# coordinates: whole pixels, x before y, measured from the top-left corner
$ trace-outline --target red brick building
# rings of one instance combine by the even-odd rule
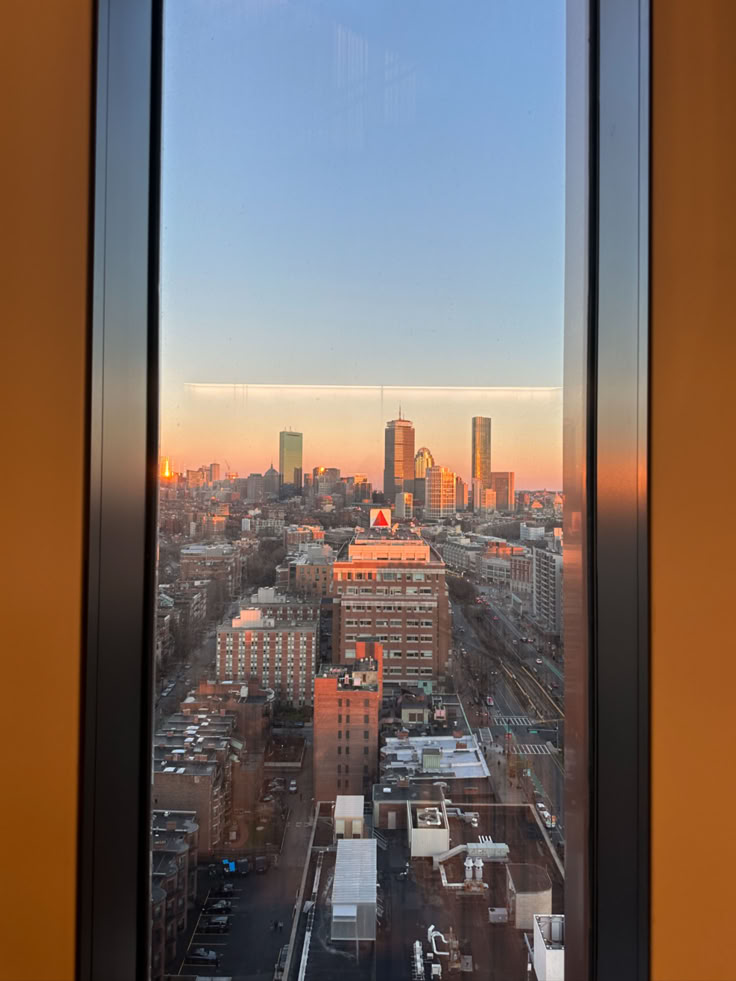
[[[400,528],[392,535],[368,532],[357,534],[333,565],[334,629],[335,659],[347,664],[355,657],[356,643],[371,638],[381,643],[385,662],[383,680],[432,689],[432,683],[444,675],[450,643],[449,601],[445,577],[446,566],[442,558],[432,547],[409,529]]]
[[[381,644],[369,641],[356,643],[355,658],[347,665],[324,664],[314,682],[314,721],[313,750],[315,799],[328,801],[340,794],[349,795],[369,794],[377,775],[379,722],[382,694],[383,651]]]
[[[263,689],[274,689],[279,699],[298,705],[312,704],[313,684],[318,644],[318,621],[281,621],[264,615],[260,609],[243,609],[238,617],[218,628],[216,654],[216,674],[220,681],[247,681],[254,678]]]

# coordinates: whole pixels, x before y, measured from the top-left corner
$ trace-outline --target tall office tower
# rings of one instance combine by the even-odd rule
[[[496,493],[496,508],[500,511],[513,511],[515,507],[514,472],[491,472],[491,487]]]
[[[216,482],[220,480],[220,463],[213,463],[209,465],[209,482],[212,483]]]
[[[491,488],[491,418],[477,416],[472,418],[471,482],[480,481],[482,489]]]
[[[426,470],[426,491],[425,516],[431,518],[443,518],[453,515],[456,511],[456,474],[447,468],[439,466],[432,466]]]
[[[411,421],[401,418],[401,412],[399,419],[387,422],[385,433],[385,456],[383,493],[388,501],[393,501],[396,494],[403,491],[413,493],[414,473],[415,432]]]
[[[417,452],[414,459],[414,503],[417,505],[424,505],[426,501],[426,471],[428,467],[434,466],[434,459],[430,450],[426,447],[421,447]]]
[[[445,579],[445,563],[433,547],[403,525],[399,525],[389,533],[374,530],[356,531],[354,538],[332,566],[333,626],[333,660],[340,664],[352,663],[358,654],[360,642],[375,640],[384,645],[384,682],[419,685],[429,692],[445,673],[451,633],[449,603]]]
[[[301,492],[302,475],[303,434],[299,432],[281,431],[279,435],[279,470],[281,478],[281,485],[283,493],[287,496]]]
[[[456,508],[458,511],[467,510],[468,506],[468,485],[458,475],[456,478]]]

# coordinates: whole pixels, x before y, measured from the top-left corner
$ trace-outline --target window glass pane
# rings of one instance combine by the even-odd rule
[[[152,839],[154,979],[167,974],[285,978],[438,976],[436,971],[479,971],[486,978],[553,977],[564,943],[564,730],[562,408],[565,4],[560,0],[390,0],[250,0],[239,3],[170,0],[164,6],[159,552]]]

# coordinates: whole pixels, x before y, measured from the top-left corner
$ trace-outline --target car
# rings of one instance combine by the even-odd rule
[[[220,899],[213,903],[206,904],[203,909],[203,914],[222,914],[231,913],[232,909],[232,902],[226,899]]]
[[[535,659],[537,664],[543,664],[543,659],[540,657],[538,657]]]
[[[274,981],[278,981],[283,978],[287,957],[288,957],[289,945],[284,945],[280,949],[274,971]]]
[[[188,951],[185,957],[185,962],[196,964],[208,965],[218,967],[220,959],[218,953],[210,948],[198,947]]]
[[[233,884],[229,882],[226,882],[219,885],[211,890],[211,895],[219,897],[224,897],[233,896],[233,892],[234,888]]]
[[[267,802],[265,803],[271,802],[275,799],[274,798],[271,794],[265,794],[261,799],[262,802]]]
[[[537,801],[536,805],[537,809],[543,812],[547,811],[546,805],[544,802],[538,801]]]
[[[196,928],[196,933],[225,933],[230,931],[230,917],[226,915],[215,915],[213,916],[203,916]]]
[[[267,872],[268,868],[268,858],[265,856],[257,856],[254,861],[254,865],[256,873],[263,873]]]
[[[190,669],[192,666],[192,664],[190,663],[186,663],[184,666],[185,669]]]
[[[493,618],[494,621],[498,621],[499,619],[500,618],[496,615],[494,615]]]
[[[292,779],[289,784],[289,793],[297,793],[297,781],[294,779]]]

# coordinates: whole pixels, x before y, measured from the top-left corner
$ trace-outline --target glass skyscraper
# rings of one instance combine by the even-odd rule
[[[282,489],[297,493],[301,490],[302,482],[303,454],[303,436],[302,432],[281,431],[279,435],[279,469]]]

